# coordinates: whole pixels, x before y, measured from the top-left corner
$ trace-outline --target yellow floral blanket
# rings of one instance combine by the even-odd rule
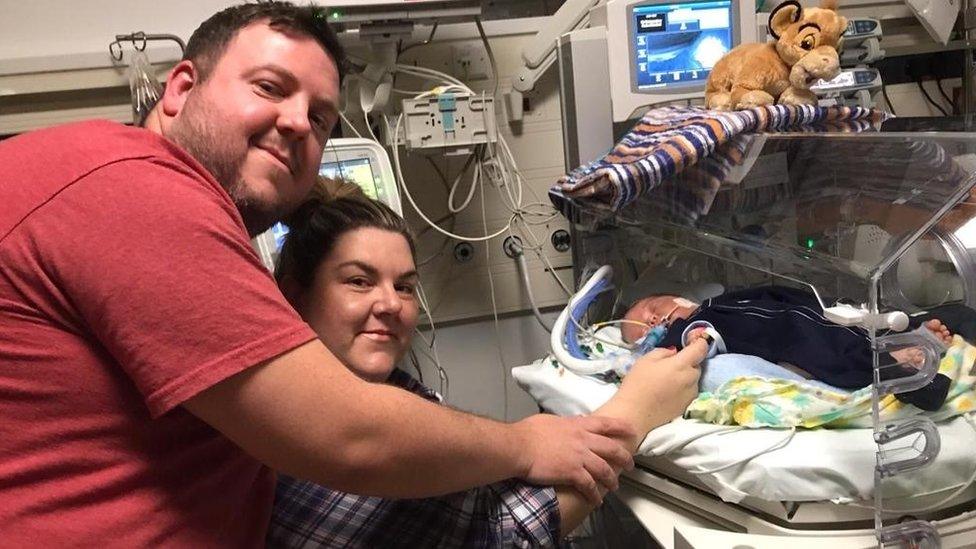
[[[850,428],[871,426],[871,406],[872,390],[870,386],[848,394],[836,392],[800,382],[745,376],[729,380],[713,393],[703,392],[687,409],[684,417],[722,425],[738,425],[746,427],[803,428]],[[883,396],[880,405],[882,421],[924,415],[938,421],[976,410],[976,378],[973,367],[976,362],[976,348],[957,335],[941,360],[939,371],[952,380],[947,398],[942,408],[935,412],[926,412],[898,400],[892,395]]]

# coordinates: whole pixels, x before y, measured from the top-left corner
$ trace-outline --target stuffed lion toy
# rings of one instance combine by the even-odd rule
[[[717,62],[709,76],[706,87],[705,99],[707,108],[718,110],[740,109],[771,104],[801,105],[816,104],[817,99],[809,87],[820,79],[831,80],[840,72],[838,51],[842,34],[846,31],[847,19],[837,14],[837,0],[822,0],[819,8],[804,8],[795,0],[787,0],[773,10],[769,18],[769,31],[775,41],[762,44],[743,44],[730,51]]]

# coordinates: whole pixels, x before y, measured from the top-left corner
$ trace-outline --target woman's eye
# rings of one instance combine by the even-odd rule
[[[360,288],[366,288],[370,286],[369,280],[364,278],[355,278],[347,280],[347,283],[355,287]]]
[[[415,290],[414,286],[404,284],[406,285],[400,285],[396,287],[397,291],[404,294],[413,295]]]

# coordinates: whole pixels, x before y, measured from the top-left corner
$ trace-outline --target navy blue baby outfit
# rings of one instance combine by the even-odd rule
[[[832,323],[824,317],[819,303],[811,292],[779,286],[767,286],[732,292],[707,300],[687,319],[675,319],[659,346],[682,347],[681,334],[691,322],[702,320],[712,324],[724,340],[727,352],[757,356],[774,363],[787,363],[798,367],[824,382],[839,388],[858,389],[870,385],[873,380],[873,358],[870,342],[865,331]],[[918,390],[895,395],[900,400],[930,411],[939,409],[947,395],[951,380],[939,373],[930,384]],[[883,379],[912,375],[915,370],[906,366],[894,366],[880,370]],[[879,356],[882,365],[896,362],[889,354]]]

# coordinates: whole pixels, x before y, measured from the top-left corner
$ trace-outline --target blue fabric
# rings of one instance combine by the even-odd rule
[[[835,387],[818,380],[807,379],[786,368],[756,356],[731,353],[717,355],[707,360],[702,367],[702,372],[699,384],[701,392],[716,392],[718,388],[727,382],[737,377],[744,376],[755,376],[800,382],[815,387],[848,394],[852,391]]]

